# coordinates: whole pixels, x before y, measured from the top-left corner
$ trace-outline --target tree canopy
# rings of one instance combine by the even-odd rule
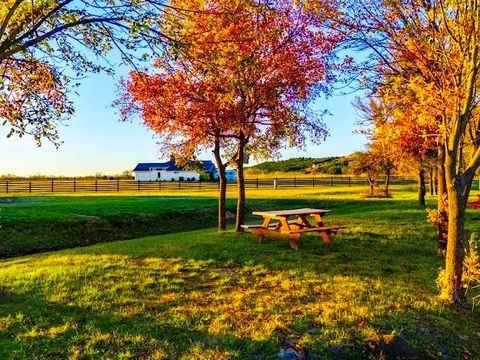
[[[164,2],[159,0],[5,0],[0,5],[0,120],[11,129],[9,135],[17,134],[21,136],[31,134],[39,144],[44,137],[58,144],[59,140],[55,125],[69,118],[74,109],[68,95],[79,79],[89,72],[112,71],[114,65],[105,56],[115,48],[124,62],[131,62],[141,60],[160,49],[157,45],[167,40],[161,33],[156,19],[164,6]]]
[[[315,141],[321,141],[326,135],[326,129],[319,115],[308,110],[310,101],[326,91],[328,83],[332,80],[332,65],[335,59],[334,51],[339,39],[324,26],[336,12],[333,2],[323,2],[322,11],[313,13],[301,3],[290,0],[276,2],[245,0],[235,2],[224,0],[209,1],[195,0],[175,0],[170,3],[174,8],[165,11],[163,32],[179,44],[170,48],[167,55],[155,61],[156,74],[134,71],[123,86],[127,90],[122,99],[124,117],[139,112],[146,125],[165,137],[163,143],[176,152],[191,155],[201,146],[209,146],[219,140],[236,142],[233,154],[241,184],[245,151],[256,156],[272,155],[285,142],[292,146],[301,146],[308,135]],[[243,206],[237,209],[237,229],[243,221]],[[244,195],[239,195],[240,203]]]

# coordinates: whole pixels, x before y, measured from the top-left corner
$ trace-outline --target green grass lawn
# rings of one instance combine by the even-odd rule
[[[310,359],[323,358],[365,358],[378,356],[369,350],[367,342],[379,335],[399,335],[416,349],[418,358],[480,358],[480,315],[478,311],[456,310],[442,305],[436,298],[435,278],[442,261],[435,256],[435,233],[425,220],[425,211],[416,204],[414,190],[396,190],[393,199],[366,200],[358,197],[358,188],[340,188],[249,192],[248,210],[311,206],[332,209],[325,223],[347,225],[334,239],[332,246],[327,247],[315,236],[302,237],[299,251],[292,251],[284,239],[268,239],[265,244],[258,244],[252,235],[219,234],[209,228],[107,243],[4,260],[0,262],[0,359],[20,358],[60,358],[224,359],[275,359],[282,348],[293,347]],[[119,217],[136,219],[137,213],[165,215],[168,208],[175,209],[177,226],[165,230],[178,231],[182,224],[194,223],[197,228],[211,226],[205,221],[190,219],[191,214],[202,220],[211,210],[204,210],[200,217],[197,209],[215,209],[214,198],[145,197],[23,198],[10,207],[2,207],[2,223],[27,222],[31,228],[24,230],[19,224],[17,232],[27,231],[34,235],[38,225],[45,239],[56,231],[43,229],[43,221],[67,225],[74,215],[93,216],[106,221]],[[478,230],[479,212],[469,212],[467,225],[470,230]]]

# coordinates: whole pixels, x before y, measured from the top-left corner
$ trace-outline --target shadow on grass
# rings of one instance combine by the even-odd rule
[[[255,340],[247,336],[240,336],[231,330],[219,334],[211,333],[208,328],[215,318],[215,314],[193,314],[190,318],[177,321],[169,317],[171,308],[182,304],[175,302],[161,306],[146,306],[142,313],[131,316],[124,316],[108,311],[95,311],[88,307],[49,302],[33,294],[5,293],[1,301],[0,314],[2,329],[0,333],[0,359],[55,358],[128,358],[149,359],[153,358],[256,359],[276,359],[281,348],[292,347],[306,355],[306,359],[352,359],[372,357],[367,345],[369,333],[364,331],[362,323],[355,319],[322,325],[317,323],[312,315],[294,314],[291,322],[282,325],[264,340]],[[367,319],[377,334],[389,334],[403,329],[403,337],[416,348],[417,358],[462,358],[469,354],[475,356],[480,350],[475,339],[463,334],[461,329],[450,327],[456,314],[444,314],[440,322],[436,314],[420,308],[410,308],[408,313],[398,312]],[[251,321],[259,321],[252,314]],[[306,301],[305,307],[313,305]],[[144,299],[136,298],[140,303]]]
[[[0,359],[23,358],[77,358],[91,357],[98,358],[169,358],[173,359],[189,356],[193,358],[205,357],[211,359],[215,359],[224,354],[230,354],[232,358],[272,358],[278,352],[276,341],[259,341],[235,336],[210,334],[206,331],[196,330],[195,319],[192,319],[191,326],[176,326],[162,320],[161,315],[150,312],[128,318],[107,312],[96,312],[86,308],[49,302],[35,296],[10,293],[1,300],[0,315],[14,318],[9,326],[4,325],[0,337]]]

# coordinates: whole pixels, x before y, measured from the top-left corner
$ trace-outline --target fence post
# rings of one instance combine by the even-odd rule
[[[349,175],[348,180],[348,185],[350,188],[351,184],[351,178]]]
[[[257,176],[256,181],[256,188],[259,188],[259,180]]]
[[[33,192],[32,191],[32,183],[33,182],[29,181],[29,193]]]
[[[138,180],[137,183],[137,190],[140,191],[140,180]]]
[[[52,178],[51,183],[51,191],[53,194],[54,190],[54,181]]]
[[[95,180],[95,192],[98,192],[98,180]]]
[[[294,179],[294,187],[296,187],[296,177],[294,177],[293,181]]]
[[[199,184],[198,188],[201,189],[201,181],[202,181],[200,177],[199,181],[198,186]]]
[[[9,191],[9,182],[7,179],[6,184],[6,192],[8,195]]]
[[[76,192],[76,181],[74,178],[73,185],[73,191]]]
[[[333,185],[333,177],[332,175],[330,180],[332,180],[330,182],[332,187]]]
[[[273,181],[273,185],[274,189],[277,189],[278,184],[277,183],[277,179],[276,177]]]
[[[312,177],[312,187],[315,187],[315,179],[316,178]]]
[[[178,184],[178,189],[181,190],[181,182],[179,179]]]
[[[121,191],[120,190],[120,181],[121,180],[117,179],[117,192]]]

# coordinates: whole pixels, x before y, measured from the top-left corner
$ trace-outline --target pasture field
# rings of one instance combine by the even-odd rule
[[[2,228],[15,228],[9,236],[9,246],[13,247],[16,239],[41,234],[43,244],[53,243],[81,231],[81,226],[76,230],[62,229],[80,216],[91,217],[92,222],[106,221],[106,232],[119,225],[116,235],[100,241],[111,241],[124,234],[134,236],[150,229],[139,224],[138,213],[158,219],[175,218],[175,222],[162,229],[165,234],[113,242],[0,260],[0,359],[98,358],[167,359],[275,359],[282,349],[292,348],[309,359],[377,358],[382,347],[379,337],[392,337],[406,342],[412,358],[480,359],[480,312],[446,307],[437,300],[435,280],[443,261],[435,255],[435,231],[426,221],[425,209],[417,205],[414,189],[395,187],[393,199],[363,199],[358,196],[359,188],[330,188],[248,191],[248,210],[305,207],[321,207],[333,210],[325,219],[326,223],[349,226],[335,237],[331,246],[327,247],[315,236],[302,237],[298,251],[291,251],[286,240],[276,238],[259,245],[251,234],[217,233],[214,228],[215,205],[214,193],[149,196],[19,197],[15,203],[2,205]],[[469,211],[467,225],[470,231],[479,231],[480,212]],[[131,224],[122,228],[114,219],[131,219]],[[233,211],[234,202],[231,193],[228,205]],[[75,246],[66,239],[60,245]],[[429,206],[434,207],[434,199],[429,197]]]

